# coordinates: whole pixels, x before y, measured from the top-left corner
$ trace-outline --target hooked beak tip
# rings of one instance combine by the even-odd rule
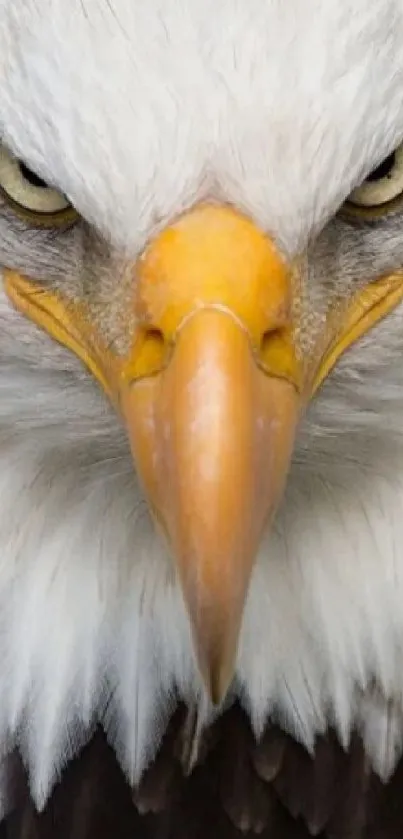
[[[225,700],[231,688],[235,673],[235,665],[234,656],[227,655],[219,649],[212,651],[208,661],[206,658],[205,653],[201,653],[195,638],[196,657],[198,661],[199,670],[205,695],[209,703],[215,708],[219,708]]]
[[[281,495],[290,458],[299,408],[299,396],[291,382],[265,375],[256,363],[247,334],[227,312],[203,310],[193,316],[182,328],[169,363],[160,374],[127,391],[122,403],[137,465],[155,514],[166,532],[175,561],[190,622],[197,662],[208,695],[215,706],[222,703],[232,682],[245,603],[256,554],[264,528],[271,522]]]
[[[211,703],[214,707],[218,707],[222,705],[228,693],[232,682],[232,669],[228,668],[225,663],[219,662],[212,664],[208,673],[204,678],[204,682],[207,695]]]
[[[199,585],[191,585],[187,574],[180,573],[182,590],[187,612],[189,616],[194,651],[205,696],[214,707],[221,706],[231,688],[236,672],[236,666],[245,601],[248,584],[247,580],[248,572],[242,581],[238,580],[239,585],[234,586],[236,574],[236,567],[232,576],[228,578],[222,577],[220,587],[217,579],[209,581],[209,589],[205,587],[206,579],[199,581]]]

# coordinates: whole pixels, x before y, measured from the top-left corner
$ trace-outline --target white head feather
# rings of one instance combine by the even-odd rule
[[[403,8],[400,0],[360,1],[235,0],[151,0],[69,1],[0,0],[0,137],[34,169],[68,195],[88,222],[118,251],[134,257],[155,228],[200,198],[227,199],[252,215],[288,254],[295,254],[320,232],[349,192],[403,138]],[[37,802],[43,804],[63,763],[101,719],[131,780],[136,781],[154,752],[176,693],[190,703],[200,700],[200,681],[194,666],[188,627],[181,596],[169,563],[153,529],[133,471],[125,437],[113,413],[79,363],[14,312],[3,293],[0,297],[0,741],[6,750],[20,744]],[[387,776],[399,752],[403,731],[403,558],[397,545],[403,544],[403,416],[401,310],[347,355],[322,391],[302,427],[286,497],[274,531],[261,548],[247,602],[237,664],[237,686],[258,733],[272,713],[310,749],[316,734],[332,722],[345,743],[353,724],[359,724],[376,770]],[[22,236],[0,204],[0,263],[40,271],[43,243],[39,235]],[[403,265],[403,248],[393,226],[362,235],[375,264]],[[65,256],[55,240],[45,258],[57,274]],[[364,244],[348,232],[344,268]],[[326,246],[330,266],[341,231],[335,224]],[[68,264],[70,275],[82,254],[74,239]],[[375,677],[382,693],[368,701],[368,688]]]

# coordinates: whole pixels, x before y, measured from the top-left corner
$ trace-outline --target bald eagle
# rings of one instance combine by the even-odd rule
[[[403,835],[403,10],[401,0],[219,0],[0,0],[0,835],[6,839],[185,839],[250,836],[337,839],[390,839]]]

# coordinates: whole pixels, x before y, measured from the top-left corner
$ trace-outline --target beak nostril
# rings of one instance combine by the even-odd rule
[[[295,353],[292,337],[292,331],[289,327],[283,326],[272,330],[268,330],[263,333],[258,352],[258,361],[267,374],[287,379],[293,382],[295,386],[299,389],[301,385],[301,371]]]
[[[269,329],[264,332],[262,336],[259,351],[260,355],[264,357],[266,353],[270,350],[272,346],[278,342],[283,342],[284,340],[285,331],[286,331],[284,327],[278,327],[273,329]]]
[[[166,346],[166,340],[164,336],[162,331],[156,327],[152,326],[144,330],[145,337],[145,341],[156,346],[163,348]]]
[[[128,365],[127,376],[131,379],[137,379],[146,377],[160,372],[167,362],[171,346],[161,330],[153,326],[146,326],[139,329],[132,352],[133,362]]]
[[[159,328],[152,326],[145,328],[143,332],[143,349],[149,354],[150,352],[154,356],[162,357],[166,355],[169,343],[163,332]]]

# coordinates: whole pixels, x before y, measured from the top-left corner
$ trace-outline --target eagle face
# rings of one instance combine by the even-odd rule
[[[398,0],[385,0],[373,10],[364,0],[321,3],[223,0],[219,9],[209,0],[80,2],[0,0],[0,260],[4,280],[0,298],[0,507],[1,738],[22,748],[37,802],[44,802],[62,762],[84,741],[98,719],[106,726],[129,778],[136,782],[153,754],[177,696],[197,707],[205,722],[216,712],[209,701],[241,696],[258,735],[270,714],[308,747],[331,722],[346,743],[353,726],[359,726],[375,769],[386,777],[400,751],[402,728],[402,563],[398,547],[401,538],[403,389],[401,308],[403,155],[402,62],[403,11]],[[392,733],[385,752],[382,728],[393,719]]]

